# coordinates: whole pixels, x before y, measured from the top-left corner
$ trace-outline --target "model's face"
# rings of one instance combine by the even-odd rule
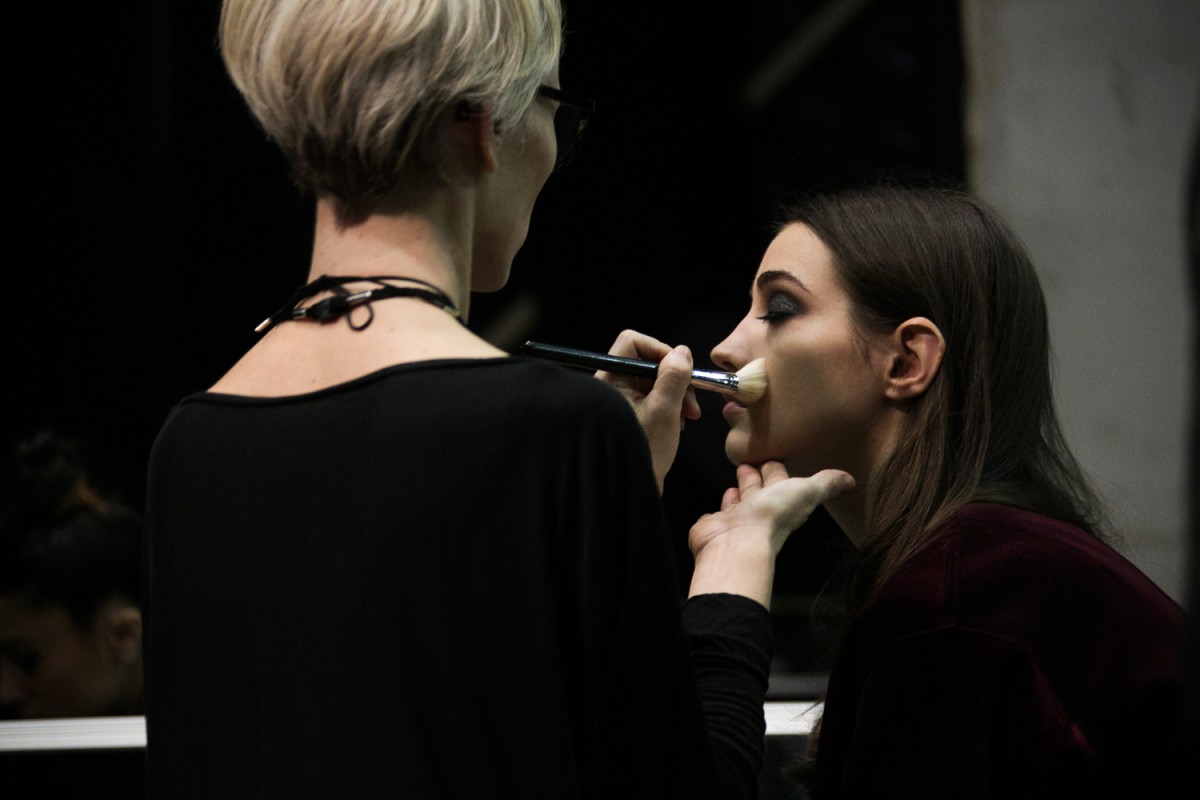
[[[805,225],[795,223],[782,230],[766,250],[752,287],[750,311],[731,334],[711,352],[715,363],[732,372],[756,358],[765,357],[768,381],[765,397],[749,406],[729,402],[723,411],[730,428],[726,441],[726,455],[734,463],[778,460],[784,462],[792,474],[807,475],[824,468],[838,467],[863,480],[880,445],[877,439],[885,408],[884,385],[886,359],[853,325],[851,301],[836,279],[829,250]]]
[[[21,718],[39,718],[89,716],[116,713],[126,669],[120,665],[96,632],[79,631],[61,606],[35,607],[18,597],[0,597],[0,708]]]
[[[497,140],[498,165],[485,200],[484,239],[477,243],[477,253],[486,263],[478,263],[472,274],[472,290],[486,292],[500,290],[507,282],[512,261],[526,239],[535,201],[553,170],[556,158],[556,141],[554,120],[557,103],[540,95],[535,99],[526,120],[519,126],[511,129],[501,128]],[[557,68],[546,78],[546,85],[558,87],[558,72]]]

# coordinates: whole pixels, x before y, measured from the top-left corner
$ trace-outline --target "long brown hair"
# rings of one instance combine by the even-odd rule
[[[849,606],[856,609],[922,545],[950,515],[966,503],[985,500],[1017,506],[1078,525],[1101,537],[1105,529],[1102,505],[1067,446],[1054,408],[1047,313],[1039,281],[1024,247],[1000,217],[983,203],[956,189],[881,185],[809,197],[787,208],[780,227],[797,222],[806,224],[832,252],[836,274],[855,305],[856,324],[866,331],[890,331],[906,319],[921,315],[935,321],[946,339],[946,352],[940,371],[926,393],[917,399],[895,451],[872,479],[866,540],[857,556],[846,587]]]

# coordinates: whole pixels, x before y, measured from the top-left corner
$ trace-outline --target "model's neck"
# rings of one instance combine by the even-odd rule
[[[856,479],[856,487],[851,491],[826,502],[825,509],[849,541],[857,548],[861,548],[866,536],[866,485]]]
[[[899,442],[906,424],[907,409],[893,405],[881,414],[872,430],[863,432],[861,452],[849,462],[840,466],[854,476],[856,483],[855,489],[837,496],[825,504],[826,510],[857,549],[861,548],[866,540],[873,515],[869,500],[873,493],[882,467],[891,457]]]

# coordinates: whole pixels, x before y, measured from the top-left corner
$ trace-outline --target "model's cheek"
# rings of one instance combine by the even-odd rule
[[[809,372],[793,366],[785,381],[775,381],[763,402],[751,408],[755,448],[774,459],[786,462],[809,449],[813,433],[813,387],[807,385]]]

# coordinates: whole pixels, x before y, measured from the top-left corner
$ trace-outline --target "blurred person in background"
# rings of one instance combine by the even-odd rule
[[[0,716],[7,718],[42,718],[140,714],[142,695],[142,616],[140,606],[141,515],[102,494],[92,477],[81,445],[50,431],[43,431],[17,446],[5,471],[0,516]]]

